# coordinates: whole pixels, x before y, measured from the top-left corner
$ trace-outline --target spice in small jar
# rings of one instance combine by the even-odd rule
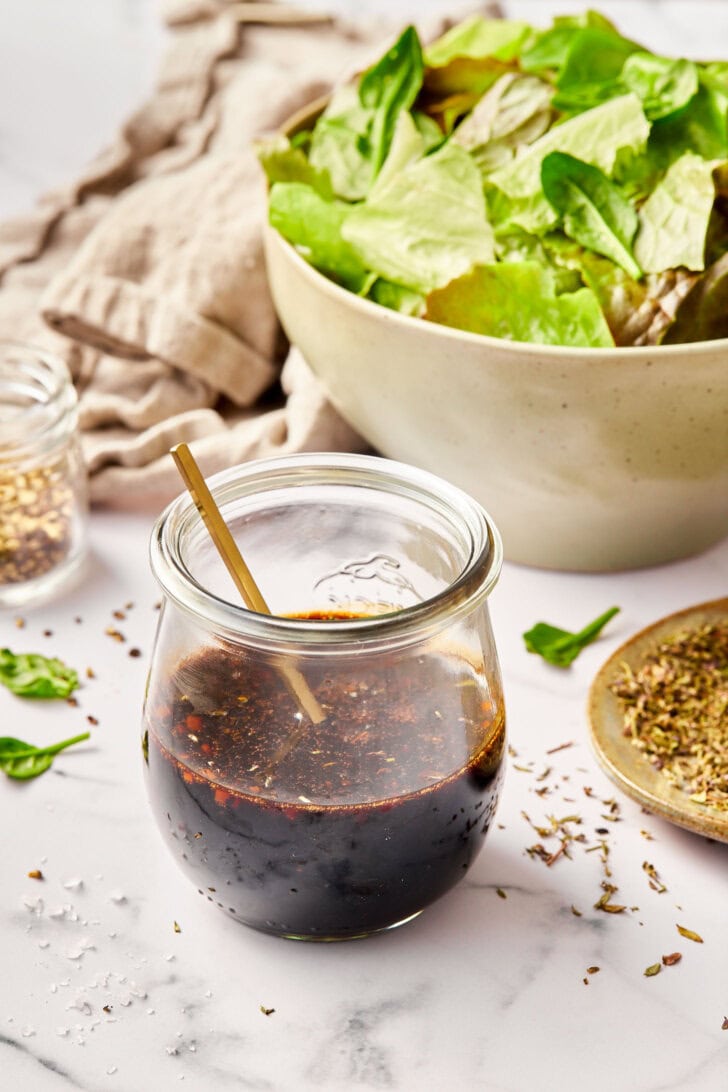
[[[86,474],[81,454],[77,428],[78,413],[76,393],[64,362],[47,351],[11,342],[0,342],[0,606],[21,605],[51,593],[79,564],[85,550],[87,505]]]

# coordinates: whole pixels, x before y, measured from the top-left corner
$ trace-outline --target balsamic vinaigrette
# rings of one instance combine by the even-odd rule
[[[319,725],[304,723],[279,671],[254,654],[217,647],[204,650],[182,661],[146,704],[145,745],[151,802],[158,822],[182,868],[208,898],[246,924],[277,935],[333,940],[364,935],[407,920],[451,888],[464,874],[480,850],[496,806],[504,748],[504,724],[483,678],[463,656],[444,651],[417,657],[410,652],[323,657],[321,664],[306,662],[305,677],[327,715]],[[311,614],[299,617],[335,619],[352,616]],[[294,732],[296,745],[286,749]]]

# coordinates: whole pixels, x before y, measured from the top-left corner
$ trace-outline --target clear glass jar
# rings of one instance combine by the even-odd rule
[[[77,430],[77,397],[66,364],[54,354],[29,346],[5,341],[0,342],[0,606],[19,606],[47,596],[61,585],[79,565],[85,553],[88,503],[85,471]]]
[[[499,534],[476,502],[441,479],[407,466],[375,457],[309,454],[258,461],[217,474],[208,484],[273,614],[267,616],[244,609],[192,502],[184,495],[168,506],[153,530],[151,566],[164,594],[144,708],[143,747],[151,806],[164,839],[178,862],[203,896],[248,926],[288,938],[330,940],[367,935],[408,921],[453,886],[473,863],[491,823],[500,789],[505,741],[503,692],[486,599],[499,575],[502,557]],[[326,716],[313,725],[286,682],[290,668],[300,672]]]

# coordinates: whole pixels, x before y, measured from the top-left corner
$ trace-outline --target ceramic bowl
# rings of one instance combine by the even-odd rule
[[[265,243],[270,284],[278,314],[288,337],[298,346],[343,416],[383,455],[411,463],[451,480],[481,502],[500,528],[507,560],[552,569],[591,571],[618,570],[657,564],[697,553],[728,535],[728,339],[674,346],[592,349],[531,345],[464,332],[400,314],[348,292],[311,267],[277,232],[267,225]],[[298,116],[286,131],[312,124],[320,103],[308,115]]]

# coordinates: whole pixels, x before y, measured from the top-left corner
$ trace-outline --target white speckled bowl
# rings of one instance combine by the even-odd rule
[[[501,530],[507,560],[547,568],[592,571],[626,569],[665,562],[695,553],[728,536],[728,339],[687,345],[643,348],[584,349],[527,345],[464,332],[398,314],[342,289],[310,266],[277,232],[267,226],[265,240],[270,283],[279,316],[289,338],[297,344],[341,412],[381,454],[420,466],[452,481],[481,501]]]

